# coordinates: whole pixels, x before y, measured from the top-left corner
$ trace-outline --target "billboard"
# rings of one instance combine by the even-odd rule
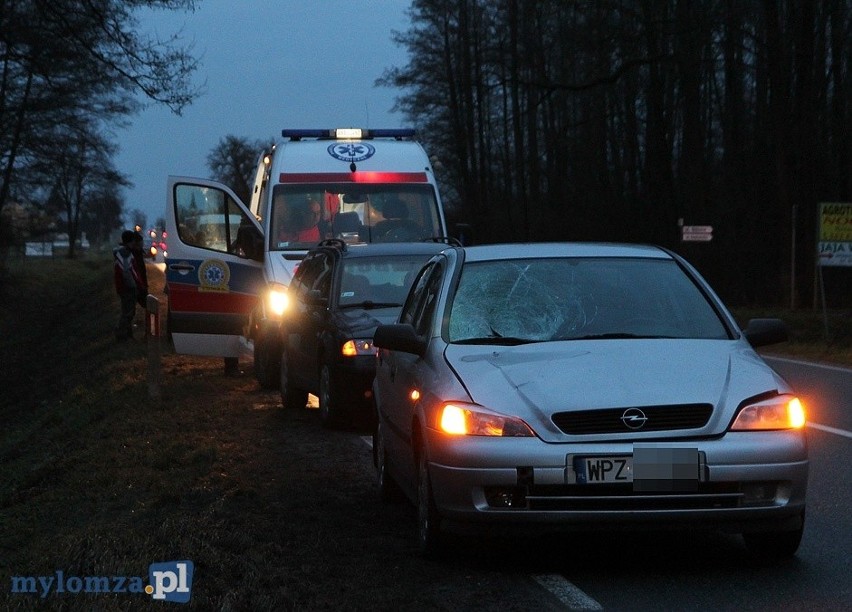
[[[819,208],[818,251],[818,260],[821,266],[852,266],[852,203],[820,203]]]

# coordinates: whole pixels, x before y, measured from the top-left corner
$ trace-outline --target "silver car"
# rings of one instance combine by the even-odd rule
[[[786,340],[784,324],[774,319],[753,319],[743,331],[697,271],[675,253],[653,246],[556,243],[451,247],[431,259],[414,282],[397,324],[379,326],[373,342],[380,349],[373,388],[377,412],[374,453],[379,486],[385,498],[402,491],[417,505],[419,546],[426,555],[439,552],[443,532],[476,524],[585,529],[603,527],[715,528],[742,534],[747,547],[758,556],[778,559],[796,553],[804,526],[808,465],[804,409],[787,384],[756,354],[754,347]]]

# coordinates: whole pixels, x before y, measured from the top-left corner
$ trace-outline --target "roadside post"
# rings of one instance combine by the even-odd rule
[[[159,301],[154,295],[148,294],[146,301],[146,336],[148,352],[147,382],[149,399],[154,400],[160,400],[161,362],[160,337]]]

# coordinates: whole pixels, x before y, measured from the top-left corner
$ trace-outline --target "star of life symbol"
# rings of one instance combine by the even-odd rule
[[[201,291],[227,291],[230,278],[230,271],[226,262],[220,260],[212,259],[203,262],[199,268],[198,272]]]
[[[333,157],[339,160],[349,162],[357,162],[365,160],[373,156],[375,152],[375,148],[370,144],[358,142],[336,142],[328,147],[328,153]]]

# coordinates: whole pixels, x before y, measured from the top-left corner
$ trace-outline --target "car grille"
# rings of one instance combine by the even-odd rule
[[[591,487],[577,485],[555,486],[532,486],[526,495],[526,501],[530,510],[559,510],[590,511],[708,509],[735,508],[740,506],[743,496],[737,483],[701,483],[698,491],[686,493],[652,494],[640,494],[632,491],[632,485],[596,485]]]
[[[662,431],[700,428],[706,425],[712,413],[713,408],[711,404],[678,404],[669,405],[610,408],[560,412],[552,415],[552,422],[566,434],[579,435]]]
[[[484,491],[488,505],[493,508],[523,511],[556,511],[571,512],[608,511],[612,512],[732,509],[736,508],[773,506],[778,503],[778,482],[769,482],[744,484],[735,482],[701,482],[696,490],[687,492],[669,492],[647,493],[635,492],[630,484],[585,485],[534,485],[510,487],[486,487]]]

